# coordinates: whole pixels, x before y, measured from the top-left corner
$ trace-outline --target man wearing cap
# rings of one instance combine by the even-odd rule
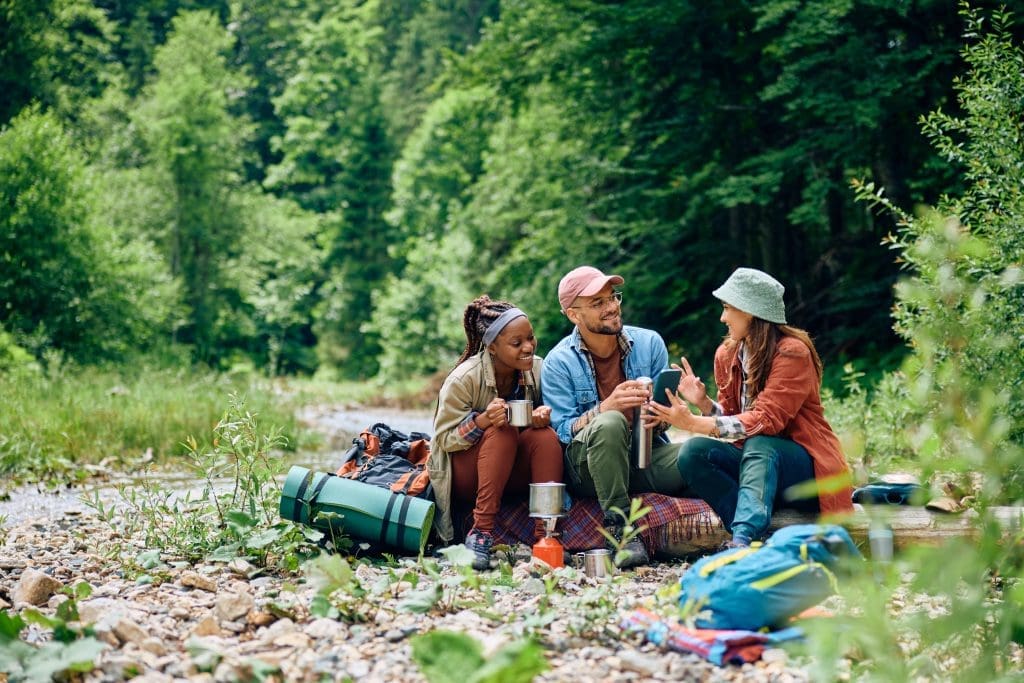
[[[607,275],[592,266],[581,266],[567,273],[559,282],[558,295],[561,310],[576,327],[549,352],[543,368],[543,402],[551,407],[551,424],[565,448],[565,479],[571,491],[577,495],[597,498],[603,511],[605,529],[620,540],[624,520],[611,509],[630,510],[630,493],[654,491],[671,495],[681,493],[685,486],[676,464],[679,445],[669,443],[662,424],[656,428],[650,466],[641,470],[630,465],[631,428],[634,412],[649,399],[649,391],[636,381],[639,376],[654,377],[668,366],[668,351],[662,338],[655,331],[623,325],[620,306],[622,293],[613,288],[625,283],[619,275]],[[617,566],[628,567],[649,562],[649,556],[641,540],[634,538],[625,545]]]

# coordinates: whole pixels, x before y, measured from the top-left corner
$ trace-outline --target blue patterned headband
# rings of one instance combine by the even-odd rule
[[[523,311],[518,308],[514,307],[505,311],[495,319],[493,323],[488,327],[484,334],[482,343],[484,347],[489,346],[497,337],[504,328],[513,320],[519,317],[525,317],[526,315]]]

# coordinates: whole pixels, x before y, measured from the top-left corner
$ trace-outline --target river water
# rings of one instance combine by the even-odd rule
[[[430,434],[432,430],[432,412],[379,408],[339,408],[317,407],[303,410],[297,417],[307,427],[324,435],[327,448],[314,452],[301,452],[286,455],[288,463],[319,471],[335,471],[341,456],[350,447],[352,439],[369,426],[381,422],[406,433],[416,431]],[[58,518],[81,513],[89,509],[82,498],[90,499],[98,494],[105,500],[116,500],[116,486],[120,484],[130,485],[139,481],[139,474],[112,473],[107,480],[60,488],[52,491],[32,483],[10,489],[8,498],[0,500],[0,527],[9,527],[28,520]],[[157,477],[161,486],[185,493],[197,485],[194,475],[187,473],[162,472],[148,477]]]

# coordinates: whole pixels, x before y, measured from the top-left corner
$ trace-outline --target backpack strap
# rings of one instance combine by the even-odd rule
[[[395,546],[400,547],[404,547],[405,523],[412,498],[411,496],[404,495],[397,493],[391,493],[382,518],[381,531],[379,541],[381,545],[390,545],[387,540],[388,528],[393,524],[397,525]],[[395,504],[400,498],[402,501],[398,511],[398,519],[394,522],[391,521],[392,514]]]
[[[706,577],[718,569],[737,561],[757,551],[761,544],[755,546],[750,546],[739,549],[729,554],[718,557],[708,562],[700,568],[699,575],[702,577]]]
[[[309,470],[300,484],[293,502],[293,508],[292,519],[302,519],[299,514],[303,508],[307,507],[311,510],[321,492],[329,478],[335,475],[325,474],[320,480],[314,488],[308,500],[304,499],[304,495],[315,474],[312,470]],[[309,524],[309,517],[308,510],[304,520]]]

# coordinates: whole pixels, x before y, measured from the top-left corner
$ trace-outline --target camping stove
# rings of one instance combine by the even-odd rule
[[[559,534],[556,530],[558,520],[566,516],[563,511],[563,498],[565,485],[562,483],[550,482],[544,483],[530,484],[530,491],[529,508],[531,517],[542,519],[544,524],[544,536],[535,543],[532,548],[532,556],[545,562],[554,568],[564,567],[564,547],[557,538]]]

